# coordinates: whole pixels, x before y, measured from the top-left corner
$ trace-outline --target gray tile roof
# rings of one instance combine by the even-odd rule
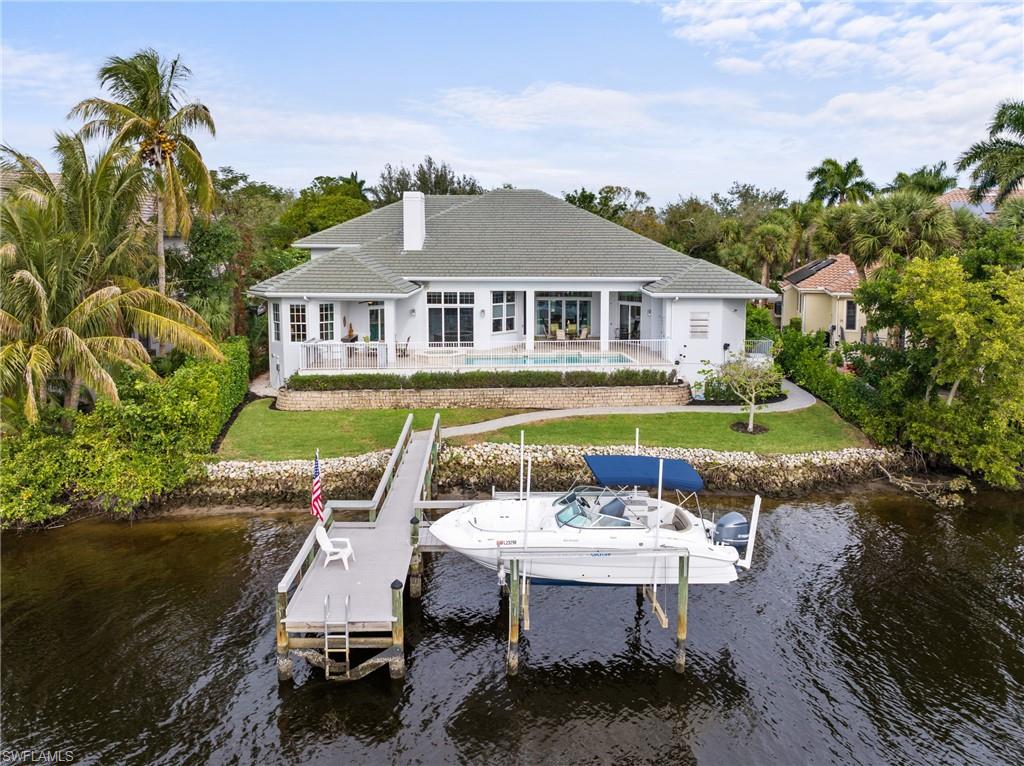
[[[340,250],[318,257],[255,285],[250,291],[255,295],[308,293],[315,294],[405,295],[415,291],[417,286],[377,265],[363,261],[352,250]]]
[[[335,245],[362,244],[378,237],[397,231],[402,231],[402,202],[396,202],[296,241],[293,245],[299,247],[321,247]],[[474,198],[477,195],[425,195],[425,213],[428,218]]]
[[[426,240],[421,251],[403,251],[400,202],[301,240],[299,244],[344,244],[360,246],[335,251],[253,287],[254,294],[302,290],[334,293],[365,292],[372,273],[378,287],[389,286],[396,295],[416,289],[410,280],[453,278],[603,278],[646,281],[650,293],[703,293],[771,297],[774,293],[747,279],[710,263],[690,257],[538,190],[498,190],[475,196],[452,197],[426,196]]]

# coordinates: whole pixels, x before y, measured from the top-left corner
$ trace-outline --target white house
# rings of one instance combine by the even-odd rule
[[[294,373],[369,371],[410,372],[421,370],[675,368],[681,376],[694,381],[704,359],[716,364],[745,348],[745,313],[748,299],[775,299],[773,292],[728,270],[668,248],[541,191],[500,189],[474,196],[437,196],[408,191],[401,201],[297,241],[294,246],[311,250],[311,261],[255,285],[250,292],[268,301],[272,384],[279,387]]]

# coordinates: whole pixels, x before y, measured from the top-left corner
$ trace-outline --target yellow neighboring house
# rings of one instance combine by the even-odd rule
[[[853,299],[853,292],[859,284],[857,270],[847,254],[838,254],[830,257],[816,260],[786,274],[781,284],[782,300],[776,304],[776,314],[780,316],[782,327],[788,326],[793,319],[799,319],[803,333],[810,333],[822,330],[828,334],[829,345],[834,345],[842,341],[857,342],[862,340],[862,331],[866,322],[866,316]]]

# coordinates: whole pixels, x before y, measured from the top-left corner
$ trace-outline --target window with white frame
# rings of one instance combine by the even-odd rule
[[[334,324],[335,308],[333,303],[321,303],[319,306],[319,336],[320,340],[334,340]]]
[[[516,307],[515,292],[509,291],[492,291],[492,331],[496,333],[515,330]]]
[[[710,322],[710,316],[709,312],[690,312],[689,318],[690,324],[690,337],[696,339],[707,339],[709,336]]]
[[[290,304],[289,310],[290,330],[290,340],[293,342],[305,342],[307,338],[306,308],[305,304]]]
[[[474,292],[459,292],[451,291],[449,292],[427,292],[428,316],[428,339],[430,343],[455,343],[463,346],[472,344],[474,337],[474,318],[473,314]]]
[[[280,303],[275,301],[272,305],[272,313],[273,341],[281,341],[281,318]]]

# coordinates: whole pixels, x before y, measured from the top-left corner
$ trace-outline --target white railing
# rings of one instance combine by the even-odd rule
[[[492,348],[479,348],[467,343],[391,342],[356,342],[310,341],[302,345],[301,368],[303,372],[320,372],[371,370],[439,370],[551,368],[599,368],[644,367],[668,365],[669,341],[665,339],[609,340],[608,348],[602,351],[600,338],[583,340],[536,340],[530,351],[525,340]]]
[[[770,359],[773,355],[773,348],[774,340],[766,338],[759,339],[747,339],[745,342],[745,356],[759,359],[763,358]]]

